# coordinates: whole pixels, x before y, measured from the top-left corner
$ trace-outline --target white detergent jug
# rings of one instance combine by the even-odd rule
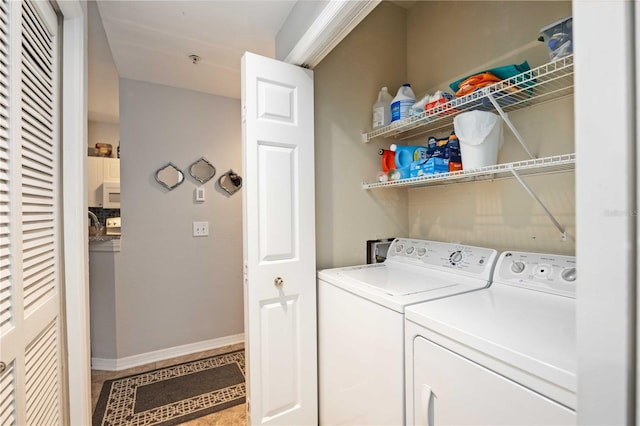
[[[415,103],[416,99],[414,94],[409,83],[405,83],[404,85],[400,87],[395,98],[394,97],[391,103],[391,122],[406,118],[410,116],[410,110],[411,106]]]
[[[388,92],[387,87],[382,87],[378,95],[377,102],[375,102],[372,109],[373,115],[372,129],[376,129],[388,125],[391,121],[391,116],[390,105],[392,100],[392,96]]]

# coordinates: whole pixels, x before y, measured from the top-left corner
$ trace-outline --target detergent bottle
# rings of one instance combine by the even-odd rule
[[[410,176],[410,169],[411,165],[414,160],[415,151],[420,147],[416,146],[404,146],[400,145],[392,144],[390,148],[391,151],[395,152],[395,160],[396,170],[400,173],[400,177],[404,179]]]
[[[388,173],[392,169],[396,169],[395,160],[395,152],[390,150],[386,150],[381,148],[378,154],[382,156],[381,162],[384,173]]]
[[[405,83],[404,85],[400,87],[395,98],[394,97],[391,103],[391,122],[406,118],[410,116],[410,110],[411,106],[415,103],[416,99],[414,94],[409,83]]]
[[[378,128],[383,127],[391,123],[391,114],[390,105],[392,100],[392,96],[388,92],[387,87],[382,87],[378,95],[377,102],[373,106],[372,110],[373,114],[373,118],[372,127],[374,130]]]

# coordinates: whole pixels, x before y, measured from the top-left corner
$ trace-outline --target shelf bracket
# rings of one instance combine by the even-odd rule
[[[493,105],[496,110],[512,132],[523,148],[530,157],[532,159],[537,158],[531,153],[519,132],[512,123],[507,115],[502,108],[494,98],[491,93],[487,93],[487,97]]]
[[[529,186],[524,181],[515,169],[511,168],[510,170],[513,175],[516,179],[529,194],[542,208],[548,217],[560,232],[562,241],[567,241],[567,235],[566,231],[560,224],[547,208]]]

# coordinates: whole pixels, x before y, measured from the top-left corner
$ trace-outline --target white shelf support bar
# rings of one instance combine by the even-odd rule
[[[531,153],[519,132],[517,130],[501,107],[491,94],[486,94],[491,103],[513,133],[523,148],[532,160],[537,158]]]
[[[566,231],[551,213],[538,197],[533,191],[526,183],[517,172],[516,170],[512,169],[510,171],[522,186],[529,194],[542,208],[548,217],[556,227],[561,233],[561,241],[567,241],[567,236]]]

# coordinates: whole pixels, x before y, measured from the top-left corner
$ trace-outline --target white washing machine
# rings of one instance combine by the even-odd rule
[[[512,425],[529,424],[576,424],[577,360],[575,314],[576,273],[574,257],[509,251],[500,255],[493,274],[493,282],[489,288],[455,297],[412,306],[405,311],[406,325],[407,423],[423,425],[504,424]]]
[[[429,241],[406,239],[395,239],[389,248],[387,260],[383,263],[318,271],[318,307],[319,419],[321,424],[400,425],[405,423],[404,372],[404,312],[406,306],[485,288],[490,282],[492,268],[498,253],[492,249]]]

